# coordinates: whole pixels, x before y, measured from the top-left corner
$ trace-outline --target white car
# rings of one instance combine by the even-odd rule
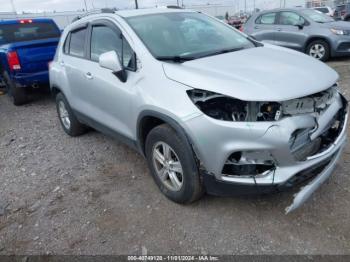
[[[334,15],[334,12],[335,10],[328,6],[321,6],[323,7],[318,7],[312,8],[327,15],[331,17],[335,16]]]

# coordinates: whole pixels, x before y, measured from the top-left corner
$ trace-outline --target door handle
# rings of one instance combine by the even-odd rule
[[[277,31],[282,31],[282,29],[281,28],[277,28]]]
[[[253,28],[258,29],[259,29],[259,26],[256,26]]]
[[[93,79],[93,77],[92,73],[88,72],[85,74],[85,75],[87,79],[91,79],[89,80]]]
[[[64,61],[60,61],[59,63],[61,67],[62,65],[62,67],[66,65],[65,64]]]

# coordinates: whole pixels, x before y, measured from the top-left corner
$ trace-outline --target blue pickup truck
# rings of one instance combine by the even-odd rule
[[[48,68],[48,63],[53,60],[61,32],[53,20],[49,19],[24,19],[20,20],[10,20],[0,21],[0,78],[4,83],[8,93],[15,105],[21,105],[28,101],[28,91],[33,88],[44,86],[48,86],[49,81]]]

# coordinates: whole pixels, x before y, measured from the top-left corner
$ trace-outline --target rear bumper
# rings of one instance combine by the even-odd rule
[[[12,76],[12,80],[14,81],[17,86],[22,87],[30,86],[35,85],[40,85],[49,84],[49,74],[47,70],[43,71],[34,73],[18,73]]]

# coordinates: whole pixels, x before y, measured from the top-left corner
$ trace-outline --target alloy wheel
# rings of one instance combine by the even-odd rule
[[[315,44],[312,46],[311,47],[309,52],[310,56],[311,56],[317,59],[321,59],[325,56],[326,50],[324,46],[320,44]]]
[[[70,129],[71,123],[69,118],[69,114],[63,101],[59,101],[58,106],[59,116],[64,127],[68,130]]]
[[[152,155],[153,163],[155,170],[157,174],[164,186],[166,186],[169,190],[174,191],[178,191],[182,189],[183,183],[183,169],[180,160],[175,152],[167,143],[163,142],[159,142],[154,145]]]

